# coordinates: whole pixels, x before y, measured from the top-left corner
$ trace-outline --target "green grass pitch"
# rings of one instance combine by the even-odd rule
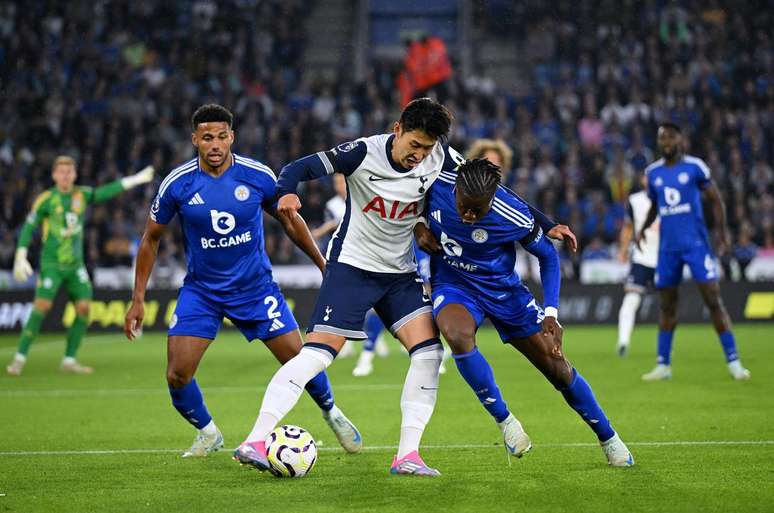
[[[353,358],[336,360],[330,371],[337,402],[362,431],[366,449],[359,455],[343,454],[310,398],[304,398],[286,420],[310,430],[320,445],[319,462],[306,479],[282,480],[238,466],[226,451],[199,460],[182,460],[179,455],[193,440],[194,431],[171,407],[164,378],[166,354],[164,335],[147,333],[139,342],[129,343],[119,334],[89,334],[79,357],[97,370],[93,376],[64,376],[57,371],[64,348],[63,335],[44,335],[33,347],[23,377],[0,376],[0,512],[175,511],[196,512],[247,511],[337,512],[348,511],[699,512],[762,512],[774,509],[774,324],[736,326],[740,352],[753,380],[734,383],[727,372],[719,345],[710,325],[680,326],[676,334],[673,381],[647,384],[639,379],[654,363],[655,327],[636,327],[631,354],[623,360],[614,355],[614,327],[566,327],[565,353],[589,381],[606,412],[636,458],[635,468],[609,468],[593,434],[555,391],[513,348],[502,346],[493,331],[483,329],[478,344],[492,364],[506,400],[533,439],[533,452],[508,466],[499,431],[462,380],[451,361],[442,379],[436,411],[424,435],[422,455],[444,475],[436,479],[389,476],[388,468],[397,443],[400,419],[399,398],[408,360],[392,342],[390,357],[376,360],[376,372],[367,378],[352,378]],[[210,410],[232,449],[251,429],[266,384],[278,366],[259,342],[248,346],[235,332],[223,332],[204,359],[197,376]],[[0,357],[4,366],[14,352],[16,336],[1,336]]]

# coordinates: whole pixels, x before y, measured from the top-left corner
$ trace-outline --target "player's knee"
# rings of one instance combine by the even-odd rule
[[[443,332],[443,335],[451,350],[455,354],[466,353],[472,351],[475,346],[475,330],[462,326],[446,326]]]
[[[168,385],[172,388],[181,388],[185,386],[191,382],[193,376],[191,374],[181,371],[177,369],[167,369],[167,381]]]
[[[87,317],[89,314],[90,308],[90,304],[87,302],[80,302],[76,304],[76,312],[78,316]]]
[[[52,302],[43,300],[36,300],[34,303],[34,309],[38,311],[43,314],[47,314],[50,310],[52,306]]]

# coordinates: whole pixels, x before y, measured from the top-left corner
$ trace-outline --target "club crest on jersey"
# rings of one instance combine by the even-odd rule
[[[418,207],[417,202],[412,202],[407,204],[403,204],[397,200],[393,200],[390,204],[388,200],[376,195],[363,209],[363,213],[368,213],[370,210],[376,212],[381,218],[396,219],[400,220],[409,215],[418,216]],[[389,213],[388,211],[389,204]]]
[[[656,187],[660,187],[663,185],[663,181],[661,177],[657,177],[654,182],[654,184]]]
[[[481,228],[473,230],[471,237],[473,241],[480,244],[486,242],[488,239],[488,232]]]
[[[250,195],[250,191],[245,185],[240,185],[235,188],[234,193],[235,198],[240,201],[244,201],[248,199]]]
[[[678,175],[678,179],[679,183],[683,184],[687,184],[689,180],[688,174],[686,172],[682,172]]]

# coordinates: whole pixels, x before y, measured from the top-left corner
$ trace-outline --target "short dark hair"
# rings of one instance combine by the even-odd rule
[[[675,130],[676,132],[681,134],[683,132],[682,131],[681,127],[677,124],[673,122],[669,121],[664,121],[659,124],[659,128],[666,128]]]
[[[473,198],[485,197],[490,198],[494,196],[501,180],[501,172],[500,168],[484,158],[480,158],[466,161],[457,168],[456,187],[466,196]]]
[[[226,122],[231,129],[233,122],[233,115],[229,110],[222,106],[217,104],[205,104],[196,109],[191,119],[192,128],[195,132],[199,124],[210,122]]]
[[[431,137],[444,140],[447,137],[451,127],[452,116],[448,109],[439,103],[429,98],[419,98],[409,102],[401,114],[399,121],[404,131],[409,131],[420,129],[427,133]]]

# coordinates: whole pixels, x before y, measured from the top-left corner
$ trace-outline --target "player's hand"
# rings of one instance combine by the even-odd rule
[[[554,342],[554,346],[551,350],[552,356],[559,358],[562,357],[561,346],[563,333],[563,329],[561,325],[555,317],[545,317],[541,325],[542,336],[547,338],[552,337]]]
[[[550,229],[547,234],[549,238],[562,241],[569,247],[570,251],[574,253],[577,252],[577,241],[576,237],[569,227],[563,224],[559,224]]]
[[[133,301],[125,317],[124,332],[128,340],[133,340],[141,335],[142,331],[142,326],[144,318],[144,302]]]
[[[414,229],[414,233],[418,246],[424,251],[430,253],[435,253],[441,251],[442,248],[430,229],[424,223],[417,223]]]
[[[276,209],[278,214],[286,217],[289,219],[293,217],[302,207],[299,197],[293,193],[289,193],[280,197]]]
[[[26,282],[33,274],[33,270],[31,265],[27,258],[27,248],[20,248],[16,250],[13,269],[13,275],[16,280],[20,282]]]
[[[152,181],[156,170],[151,166],[147,166],[137,173],[126,177],[121,180],[122,187],[125,189],[130,189],[140,185],[148,183]]]

